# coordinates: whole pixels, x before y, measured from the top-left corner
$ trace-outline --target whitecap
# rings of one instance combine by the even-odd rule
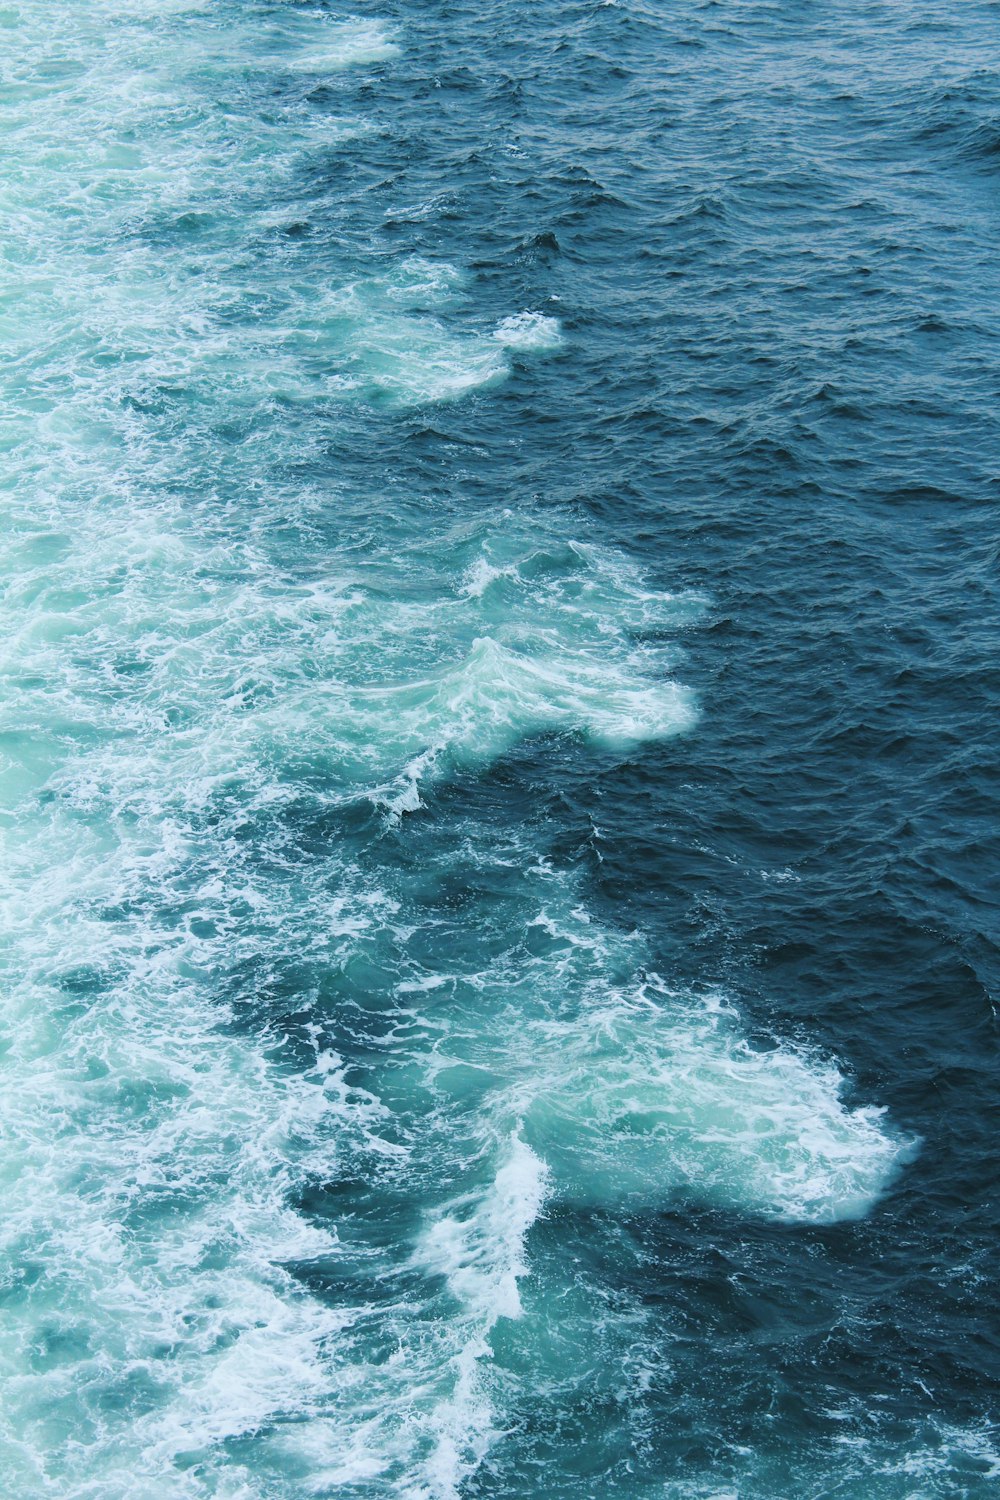
[[[324,25],[322,36],[302,50],[289,56],[288,62],[296,71],[319,74],[390,60],[400,55],[401,49],[388,29],[377,22],[345,22]]]
[[[494,331],[494,338],[506,347],[520,352],[529,351],[544,351],[558,348],[562,342],[561,328],[558,319],[536,312],[525,312],[503,319]]]
[[[489,1335],[500,1318],[519,1319],[523,1312],[517,1283],[526,1275],[525,1238],[542,1210],[548,1187],[548,1169],[514,1132],[511,1137],[507,1157],[486,1193],[456,1202],[437,1215],[417,1243],[413,1262],[428,1274],[443,1276],[460,1309],[458,1321],[465,1341],[451,1360],[455,1375],[453,1389],[429,1417],[435,1445],[424,1466],[433,1500],[457,1500],[463,1481],[477,1469],[497,1436],[493,1406],[481,1377],[480,1363],[491,1358]]]
[[[587,1008],[569,1024],[554,1022],[532,1041],[531,1101],[521,1098],[526,1137],[550,1165],[560,1191],[573,1198],[634,1208],[683,1199],[791,1222],[830,1223],[864,1217],[882,1196],[916,1149],[916,1141],[891,1127],[882,1108],[844,1102],[846,1080],[833,1063],[785,1043],[759,1048],[746,1039],[734,1008],[718,1000],[697,1002],[656,985]],[[551,1064],[541,1065],[545,1046],[551,1050]]]

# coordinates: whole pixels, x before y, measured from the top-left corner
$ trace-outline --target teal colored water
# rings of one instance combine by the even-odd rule
[[[996,1298],[997,666],[997,165],[1000,155],[997,5],[762,0],[365,3],[353,14],[314,0],[21,0],[0,6],[0,391],[0,966],[2,970],[0,1496],[108,1500],[523,1500],[986,1500],[1000,1479]]]

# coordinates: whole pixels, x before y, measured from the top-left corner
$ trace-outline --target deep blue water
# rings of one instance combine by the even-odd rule
[[[10,1231],[4,1247],[6,1450],[13,1496],[656,1500],[980,1500],[1000,1479],[997,824],[1000,810],[1000,5],[983,0],[438,3],[140,5],[87,0],[78,9],[6,6],[0,72],[15,148],[0,161],[6,230],[5,629],[3,732]]]

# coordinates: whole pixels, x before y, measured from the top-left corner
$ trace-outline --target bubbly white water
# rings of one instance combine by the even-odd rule
[[[870,1209],[914,1147],[889,1127],[880,1108],[850,1107],[842,1100],[846,1081],[831,1062],[784,1044],[765,1047],[748,1042],[734,1008],[720,995],[699,999],[672,990],[655,976],[640,977],[641,942],[606,929],[590,916],[573,881],[540,864],[527,876],[538,913],[526,925],[533,953],[513,972],[505,960],[470,981],[486,1024],[457,1030],[449,1037],[449,1063],[479,1068],[485,1109],[519,1123],[525,1139],[551,1172],[551,1196],[621,1210],[651,1209],[678,1200],[720,1205],[788,1222],[827,1223],[860,1217]],[[440,1083],[443,1061],[440,1045],[427,1060],[433,1078]]]
[[[677,996],[663,996],[658,1003],[641,993],[609,1002],[567,1028],[557,1026],[548,1034],[553,1054],[547,1075],[539,1071],[532,1086],[538,1092],[528,1114],[530,1137],[551,1165],[565,1193],[594,1203],[652,1206],[678,1194],[794,1222],[833,1222],[862,1216],[872,1207],[907,1152],[885,1129],[881,1110],[845,1107],[841,1099],[843,1081],[836,1069],[784,1047],[758,1051],[741,1035],[736,1017],[723,1004],[694,1005]],[[536,1047],[534,1068],[545,1054]]]
[[[558,348],[562,341],[560,326],[556,318],[538,313],[524,312],[501,321],[494,333],[494,337],[506,347],[520,351],[546,350]]]
[[[4,8],[2,76],[9,112],[0,158],[5,343],[0,630],[0,912],[3,1039],[3,1467],[9,1494],[130,1500],[353,1494],[451,1500],[504,1429],[502,1381],[490,1369],[495,1327],[520,1315],[533,1225],[547,1201],[596,1201],[612,1212],[689,1197],[785,1219],[825,1222],[865,1212],[907,1150],[880,1114],[844,1104],[839,1072],[803,1052],[751,1049],[731,1008],[700,1004],[640,978],[638,949],[588,917],[579,888],[514,843],[496,856],[524,864],[525,952],[461,972],[416,966],[406,949],[421,913],[335,842],[307,861],[287,830],[297,806],[383,808],[379,827],[400,834],[430,783],[490,764],[532,736],[623,752],[693,729],[697,709],[664,639],[696,615],[700,601],[663,592],[618,554],[561,536],[553,521],[500,510],[427,538],[416,523],[359,554],[348,542],[298,561],[281,542],[285,527],[305,536],[331,497],[291,483],[280,467],[322,445],[317,402],[412,405],[454,399],[507,377],[511,359],[564,346],[556,319],[516,312],[493,328],[477,322],[461,269],[420,260],[356,266],[334,286],[297,283],[272,236],[295,213],[302,170],[371,124],[312,117],[294,90],[275,103],[269,83],[391,61],[405,41],[372,19],[334,20],[321,10],[93,0],[55,10],[31,0]],[[306,994],[298,1048],[278,1018],[245,1019],[291,955],[388,995],[401,1017],[376,1088],[327,1044],[322,1003]],[[410,1193],[393,1245],[308,1209],[309,1191],[353,1174],[379,1192]],[[302,1272],[352,1275],[368,1270],[339,1301]],[[490,927],[486,908],[469,917],[478,938]]]
[[[525,1238],[543,1206],[547,1182],[546,1168],[514,1133],[511,1138],[510,1154],[486,1195],[450,1205],[419,1240],[413,1260],[428,1273],[443,1275],[459,1309],[457,1323],[468,1328],[468,1340],[451,1359],[459,1374],[453,1393],[433,1415],[437,1443],[425,1466],[431,1495],[457,1496],[463,1478],[472,1473],[497,1433],[490,1399],[484,1390],[480,1361],[490,1359],[489,1336],[499,1318],[517,1319],[523,1316],[517,1281],[526,1274]]]

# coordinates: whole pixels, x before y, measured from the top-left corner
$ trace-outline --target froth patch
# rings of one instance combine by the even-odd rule
[[[843,1099],[845,1080],[834,1066],[786,1046],[758,1051],[741,1033],[734,1013],[720,1002],[699,1006],[664,993],[654,1002],[645,998],[618,1002],[547,1034],[554,1061],[525,1115],[525,1135],[552,1167],[560,1189],[572,1198],[640,1206],[682,1197],[792,1222],[830,1223],[862,1217],[869,1211],[916,1148],[915,1142],[892,1131],[881,1108],[848,1106]]]
[[[494,338],[506,348],[519,351],[543,351],[558,348],[563,341],[559,322],[556,318],[539,313],[526,311],[503,320],[494,331]]]
[[[383,745],[395,741],[403,749],[429,744],[431,748],[408,766],[408,778],[434,770],[444,758],[475,764],[493,760],[521,738],[548,731],[580,733],[596,742],[620,750],[644,741],[665,738],[688,729],[696,716],[691,692],[674,682],[644,678],[632,664],[596,660],[581,651],[530,657],[489,638],[476,639],[464,661],[427,679],[371,693],[373,716],[377,717]]]
[[[310,359],[320,352],[330,365],[329,387],[342,393],[405,406],[432,404],[454,400],[509,377],[511,368],[507,352],[540,353],[557,348],[563,340],[557,319],[537,312],[523,312],[506,318],[490,332],[459,316],[470,301],[466,274],[451,264],[408,256],[387,273],[363,277],[347,286],[329,290],[321,300],[320,314],[295,327],[291,344]]]
[[[518,1319],[523,1314],[517,1282],[526,1274],[525,1237],[543,1208],[548,1186],[548,1171],[515,1131],[510,1139],[507,1157],[487,1192],[453,1203],[431,1223],[416,1246],[413,1263],[427,1274],[443,1277],[459,1309],[457,1321],[465,1339],[452,1361],[455,1377],[452,1391],[432,1412],[429,1426],[434,1435],[434,1447],[424,1467],[433,1500],[457,1500],[463,1481],[479,1466],[495,1436],[493,1404],[482,1379],[481,1362],[491,1357],[489,1336],[499,1318]]]
[[[480,599],[493,583],[502,578],[514,576],[514,569],[493,566],[483,557],[479,557],[467,570],[462,581],[461,592],[471,598]]]
[[[499,757],[520,740],[544,734],[570,734],[623,754],[643,743],[665,740],[690,730],[699,716],[695,694],[673,678],[674,654],[664,638],[671,627],[696,617],[702,601],[654,590],[624,556],[571,541],[525,547],[523,538],[498,534],[491,546],[475,556],[462,573],[454,601],[443,601],[428,625],[440,634],[449,618],[477,633],[457,660],[437,665],[420,677],[365,687],[356,701],[338,710],[338,722],[359,738],[363,721],[369,724],[368,740],[382,759],[393,754],[402,764],[395,779],[376,794],[395,815],[420,806],[419,785],[459,765],[483,765]]]
[[[363,380],[371,389],[400,404],[415,405],[453,400],[504,378],[510,372],[498,349],[478,337],[450,334],[437,320],[406,317],[391,322],[387,320],[361,326],[356,347]]]
[[[356,66],[390,60],[398,56],[401,49],[386,28],[375,22],[343,22],[324,26],[322,35],[313,42],[288,58],[287,63],[294,71],[310,74],[322,74]]]
[[[500,1317],[519,1318],[522,1311],[517,1283],[527,1270],[524,1255],[524,1238],[541,1211],[548,1187],[548,1171],[544,1164],[516,1133],[511,1136],[507,1161],[498,1170],[490,1190],[479,1199],[463,1200],[438,1217],[421,1236],[414,1262],[433,1274],[444,1275],[452,1293],[466,1309],[485,1318],[489,1327]]]

